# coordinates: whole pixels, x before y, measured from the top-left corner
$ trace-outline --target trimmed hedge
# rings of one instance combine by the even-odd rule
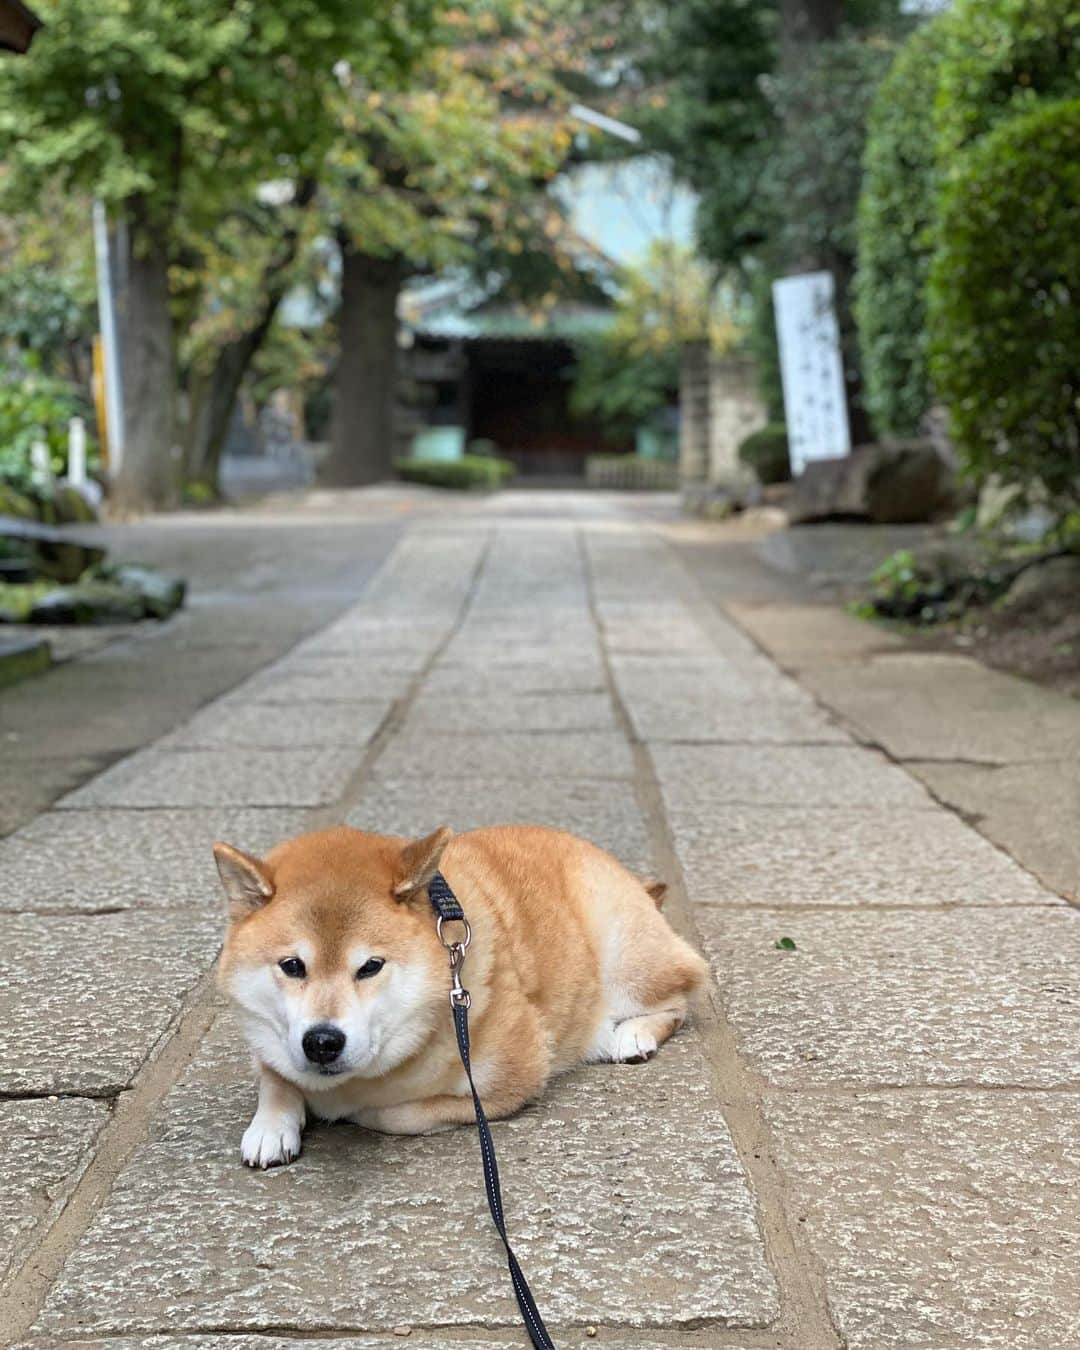
[[[1080,294],[1080,236],[1075,205],[1080,201],[1080,99],[1047,103],[1025,116],[1011,118],[980,139],[963,156],[942,197],[938,250],[931,270],[928,297],[933,378],[950,411],[953,440],[970,473],[980,481],[993,474],[1030,494],[1039,483],[1062,511],[1080,501],[1080,327],[1076,302]]]
[[[493,457],[465,455],[455,460],[444,460],[415,458],[396,461],[395,468],[399,478],[409,482],[444,488],[461,490],[478,489],[496,489],[514,474],[515,466],[511,461]]]
[[[934,112],[937,152],[944,174],[950,175],[958,152],[998,125],[1004,118],[1026,114],[1047,100],[1080,97],[1080,76],[1077,53],[1080,48],[1080,9],[1074,0],[957,0],[944,20],[945,45]]]
[[[865,387],[863,396],[878,436],[906,437],[916,434],[932,402],[926,327],[926,283],[933,251],[933,231],[938,188],[934,139],[928,130],[928,114],[934,105],[950,14],[919,27],[903,46],[879,90],[871,110],[863,180],[857,215],[858,260],[854,307]]]
[[[788,481],[791,477],[788,438],[786,425],[782,423],[770,423],[747,436],[739,445],[738,452],[739,459],[752,468],[761,483],[766,485]]]

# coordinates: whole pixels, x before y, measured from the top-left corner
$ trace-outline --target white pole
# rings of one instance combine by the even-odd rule
[[[36,485],[46,490],[51,488],[53,481],[53,476],[50,451],[47,443],[42,439],[35,439],[30,445],[30,460],[33,479]]]
[[[107,214],[104,202],[96,198],[93,207],[93,219],[100,329],[102,336],[106,415],[109,446],[109,473],[114,477],[121,467],[125,443],[123,409],[122,377],[116,318],[115,298],[110,255]]]
[[[570,105],[569,112],[570,116],[618,138],[633,144],[641,143],[642,135],[639,130],[627,124],[580,103]]]
[[[82,418],[74,417],[69,423],[67,479],[72,485],[81,489],[86,484],[86,435],[85,424]]]

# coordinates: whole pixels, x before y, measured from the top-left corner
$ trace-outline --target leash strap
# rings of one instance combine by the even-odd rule
[[[488,1204],[492,1219],[505,1248],[515,1295],[521,1316],[535,1350],[555,1350],[524,1275],[509,1242],[506,1229],[496,1155],[490,1128],[474,1083],[471,1062],[468,1017],[471,998],[461,984],[460,972],[471,937],[471,931],[461,906],[442,874],[437,872],[429,884],[429,897],[436,915],[438,935],[449,953],[452,979],[450,998],[459,1052],[466,1074],[474,1104]],[[459,922],[465,925],[465,940],[450,944],[443,936],[442,927],[447,922]]]

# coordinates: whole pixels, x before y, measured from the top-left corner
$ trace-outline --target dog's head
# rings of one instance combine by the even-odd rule
[[[446,827],[414,843],[342,827],[291,839],[258,860],[227,844],[215,844],[214,854],[229,903],[229,923],[218,977],[223,988],[244,1012],[253,1047],[263,1063],[304,1088],[324,1089],[351,1076],[380,1077],[421,1048],[446,1008],[446,956],[438,940],[426,890],[452,833]]]

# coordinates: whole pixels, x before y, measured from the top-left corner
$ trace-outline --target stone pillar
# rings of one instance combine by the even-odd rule
[[[758,391],[756,368],[752,359],[742,356],[714,357],[708,362],[708,482],[714,486],[738,488],[754,482],[754,474],[738,459],[738,447],[748,434],[766,425],[767,411]]]
[[[705,484],[708,478],[710,401],[709,380],[709,351],[705,342],[684,345],[681,356],[679,400],[680,419],[679,426],[679,478],[684,487]]]

